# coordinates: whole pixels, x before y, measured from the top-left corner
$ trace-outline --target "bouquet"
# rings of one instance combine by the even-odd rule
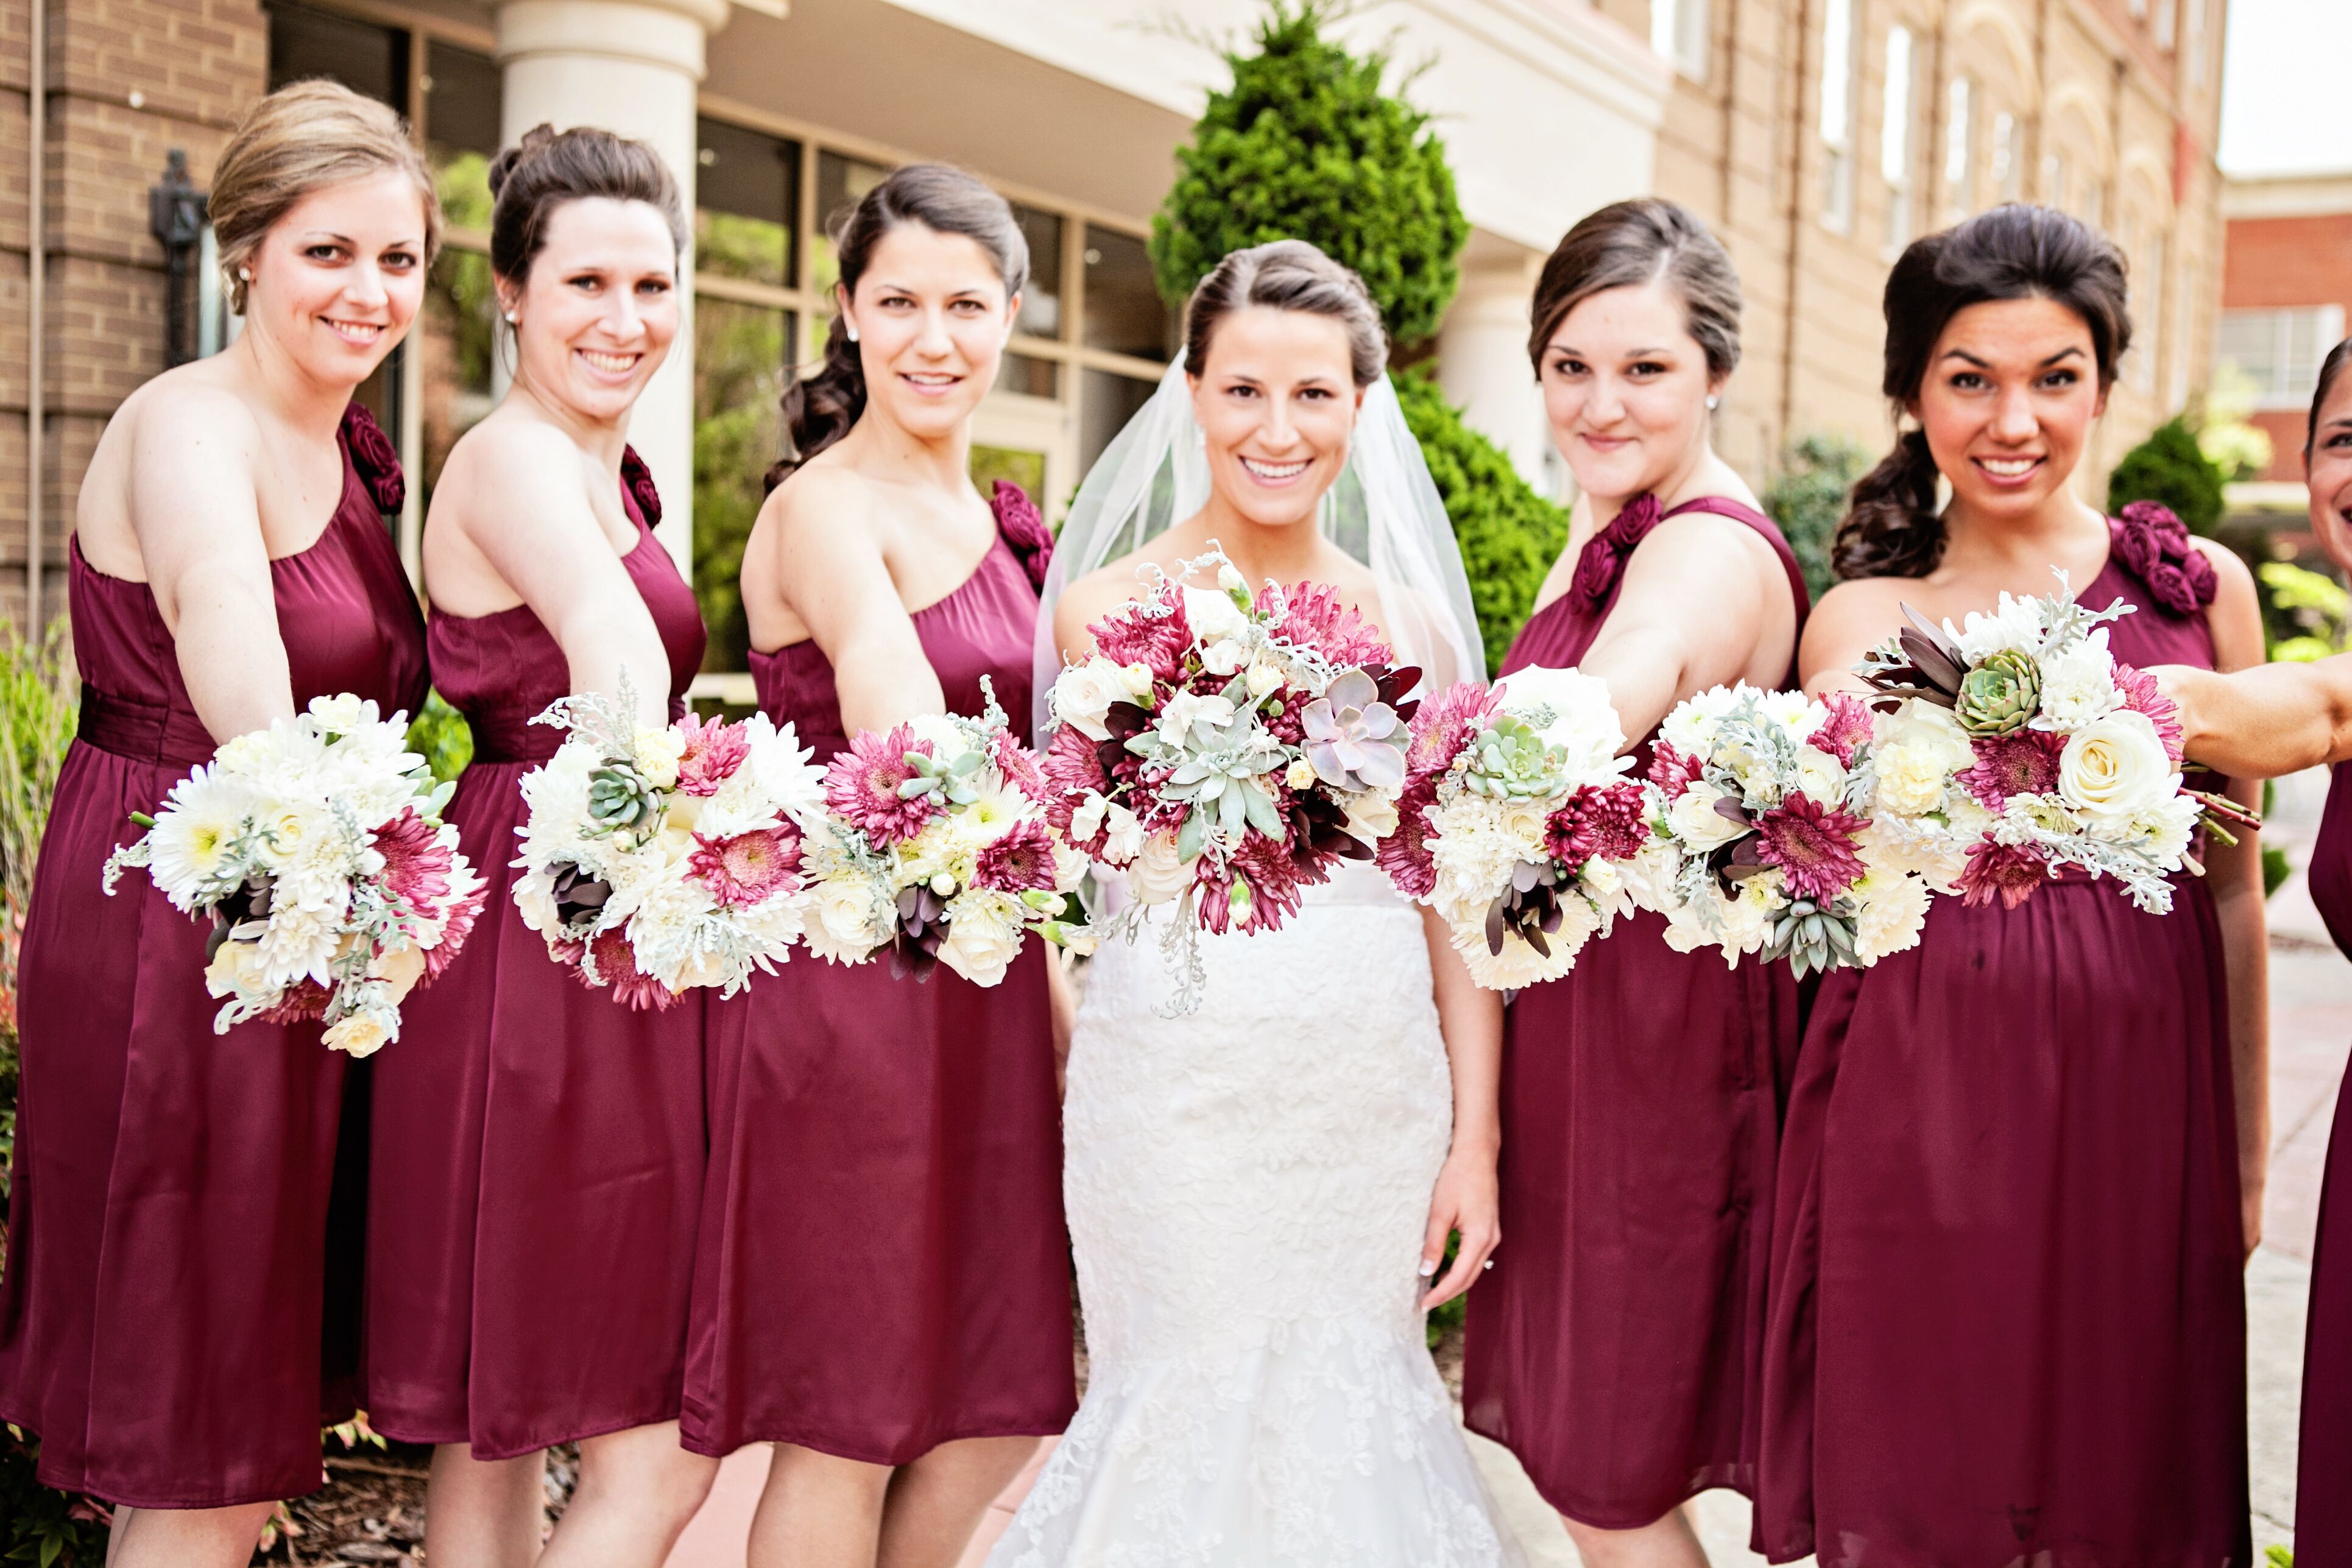
[[[821,815],[820,774],[788,725],[780,730],[762,714],[737,723],[687,716],[659,729],[635,726],[634,693],[625,678],[616,700],[592,693],[562,698],[533,720],[571,731],[553,757],[520,782],[527,811],[511,895],[527,926],[545,939],[551,955],[589,985],[634,1008],[667,1008],[688,987],[718,986],[724,996],[743,988],[754,969],[772,973],[803,930],[804,826]]]
[[[1905,607],[1911,625],[1865,658],[1858,671],[1879,694],[1874,816],[1883,834],[1928,868],[1940,890],[1958,893],[1967,904],[2018,905],[2063,865],[2116,879],[2137,907],[2157,913],[2170,909],[2170,874],[2196,867],[2190,841],[2200,822],[2228,843],[2231,828],[2258,826],[2259,816],[2220,795],[2184,789],[2179,711],[2150,675],[2115,661],[2105,625],[2133,609],[2121,602],[2096,613],[2081,606],[2061,572],[2057,594],[2020,599],[2003,593],[1993,614],[1970,613],[1960,629],[1933,627]]]
[[[1528,668],[1489,688],[1460,683],[1420,708],[1399,811],[1399,828],[1380,846],[1380,860],[1402,891],[1439,911],[1475,982],[1490,990],[1517,989],[1565,974],[1590,937],[1609,932],[1615,915],[1630,908],[1624,867],[1651,839],[1641,785],[1620,777],[1633,763],[1618,755],[1624,739],[1604,682],[1577,671]]]
[[[205,982],[211,995],[227,999],[215,1018],[216,1033],[247,1020],[325,1022],[324,1045],[365,1058],[399,1035],[401,1003],[415,984],[441,973],[465,941],[484,901],[483,884],[457,848],[457,829],[440,819],[453,786],[435,784],[422,758],[405,751],[405,715],[381,720],[375,704],[347,694],[313,700],[303,715],[231,740],[173,789],[156,816],[133,817],[148,832],[108,858],[103,885],[110,896],[124,868],[143,868],[175,909],[212,918]]]
[[[1798,692],[1764,692],[1743,684],[1700,692],[1678,706],[1664,721],[1649,773],[1649,816],[1658,844],[1643,883],[1645,903],[1667,919],[1667,943],[1685,952],[1713,944],[1733,963],[1748,952],[1790,962],[1797,976],[1843,966],[1863,967],[1917,943],[1928,903],[1928,886],[1905,856],[1881,840],[1867,812],[1873,784],[1872,715],[1862,700],[1842,693],[1817,700]]]
[[[1302,888],[1325,881],[1340,859],[1371,860],[1379,841],[1395,826],[1418,669],[1394,667],[1387,642],[1327,584],[1252,592],[1214,547],[1171,577],[1150,566],[1150,591],[1088,627],[1097,651],[1061,671],[1048,699],[1055,728],[1043,763],[1053,825],[1093,862],[1124,872],[1133,901],[1080,936],[1084,947],[1118,934],[1133,941],[1148,909],[1170,905],[1176,912],[1162,943],[1181,982],[1171,1010],[1191,1012],[1203,981],[1197,931],[1276,930],[1298,906]]]
[[[835,963],[856,963],[889,948],[894,973],[927,980],[939,962],[978,986],[1001,983],[1029,931],[1057,943],[1066,939],[1066,897],[1085,875],[1085,861],[1055,840],[1044,808],[1045,787],[1034,753],[1014,741],[986,679],[987,708],[982,716],[919,715],[881,735],[864,731],[834,759],[824,779],[827,817],[807,846],[812,909],[805,940],[811,950]]]

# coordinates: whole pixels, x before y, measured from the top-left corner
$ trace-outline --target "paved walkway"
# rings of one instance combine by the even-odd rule
[[[2250,1436],[2255,1547],[2292,1544],[2295,1441],[2305,1316],[2320,1184],[2335,1103],[2352,1044],[2352,967],[2333,948],[2298,874],[2282,888],[2271,903],[2273,1151],[2262,1247],[2248,1271]],[[746,1533],[768,1467],[767,1449],[761,1446],[740,1451],[725,1462],[711,1498],[672,1554],[668,1568],[742,1568]],[[1473,1435],[1470,1444],[1505,1518],[1525,1546],[1531,1568],[1577,1568],[1578,1558],[1562,1527],[1507,1450]],[[1748,1552],[1749,1505],[1736,1494],[1717,1491],[1700,1498],[1694,1510],[1700,1536],[1716,1568],[1761,1568],[1762,1559]],[[2269,836],[2301,867],[2326,788],[2324,773],[2282,781]],[[961,1567],[979,1568],[1050,1451],[1051,1440],[990,1511]]]

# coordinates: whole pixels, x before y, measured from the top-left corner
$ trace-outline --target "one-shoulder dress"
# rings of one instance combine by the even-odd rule
[[[70,615],[82,691],[79,732],[63,763],[36,873],[20,956],[21,1079],[5,1278],[0,1284],[0,1416],[40,1436],[39,1480],[136,1508],[220,1508],[299,1496],[322,1485],[320,1424],[349,1415],[357,1278],[330,1260],[331,1203],[355,1230],[358,1185],[337,1192],[339,1136],[347,1101],[371,1068],[323,1047],[320,1023],[246,1022],[217,1035],[204,977],[208,924],[176,911],[143,873],[127,873],[110,898],[100,889],[104,860],[140,834],[131,813],[152,811],[216,745],[192,706],[168,632],[147,584],[98,573],[74,544],[68,561]],[[314,545],[270,563],[275,607],[296,705],[346,691],[413,714],[426,693],[425,629],[383,515],[401,504],[397,458],[364,410],[352,405],[340,432],[345,471],[339,504]]]
[[[1916,948],[1825,979],[1809,1016],[1783,1137],[1766,1350],[1757,1539],[1774,1563],[1817,1552],[1824,1566],[2052,1564],[2052,1568],[2238,1568],[2250,1561],[2242,1231],[2223,944],[2210,888],[2183,874],[2167,915],[2140,911],[2113,882],[2067,875],[2012,909],[1937,898]],[[2110,557],[2080,602],[2137,606],[2110,627],[2110,648],[2123,664],[2212,666],[2212,572],[2170,512],[2137,504],[2111,524]]]
[[[375,1086],[364,1383],[372,1424],[389,1436],[421,1443],[471,1443],[474,1458],[497,1459],[677,1416],[692,1248],[703,1171],[702,992],[690,992],[667,1010],[633,1010],[555,964],[509,896],[523,805],[518,782],[556,751],[564,732],[529,721],[571,689],[564,653],[527,605],[472,618],[432,611],[429,632],[436,688],[470,724],[476,751],[446,815],[487,884],[485,911],[462,955],[408,1007],[398,1055],[388,1050]],[[633,451],[623,461],[623,500],[639,538],[623,562],[662,637],[672,715],[701,660],[705,636],[695,596],[651,527],[660,511],[650,477]]]
[[[1799,1035],[1798,989],[1786,965],[1669,948],[1661,917],[1642,911],[1586,949],[1569,975],[1519,992],[1507,1011],[1502,1086],[1501,1244],[1491,1270],[1468,1295],[1464,1402],[1468,1426],[1512,1448],[1545,1500],[1564,1514],[1602,1530],[1644,1527],[1704,1489],[1752,1487],[1753,1450],[1747,1426],[1758,1368],[1780,1116]],[[1531,618],[1501,668],[1574,666],[1589,650],[1615,605],[1631,554],[1665,516],[1706,510],[1755,529],[1780,559],[1801,631],[1810,598],[1797,561],[1771,520],[1735,501],[1708,497],[1664,513],[1645,495],[1585,544],[1570,590]]]
[[[838,968],[804,952],[710,1011],[709,1098],[712,1144],[696,1276],[682,1440],[690,1450],[720,1456],[754,1440],[781,1441],[867,1463],[901,1465],[951,1439],[1060,1433],[1075,1410],[1069,1258],[1060,1193],[1061,1144],[1045,954],[1033,940],[996,987],[978,988],[940,965],[925,982],[893,977],[887,959]],[[983,675],[1016,725],[1030,710],[1034,626],[1048,540],[1025,496],[1000,482],[994,498],[1000,535],[971,578],[911,618],[951,711],[980,712]],[[762,709],[824,761],[847,745],[829,661],[812,641],[750,656]]]
[[[2301,1411],[2295,1539],[2296,1562],[2305,1568],[2352,1568],[2352,1086],[2339,1089],[2321,1202],[2313,1268]],[[2337,763],[2308,875],[2310,891],[2339,948],[2352,956],[2352,763]]]

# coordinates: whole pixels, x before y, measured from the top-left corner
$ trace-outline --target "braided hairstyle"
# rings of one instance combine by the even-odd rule
[[[2125,261],[2116,246],[2083,223],[2054,208],[2011,203],[1911,243],[1894,266],[1885,289],[1885,345],[1882,390],[1900,416],[1921,394],[1936,343],[1955,314],[1978,303],[2039,298],[2060,303],[2082,319],[2091,336],[2100,389],[2109,389],[2132,337]],[[1832,547],[1832,565],[1840,578],[1925,576],[1938,564],[1946,543],[1945,525],[1937,506],[1939,473],[1923,428],[1903,432],[1891,454],[1856,484]]]
[[[882,237],[903,224],[917,224],[936,233],[971,237],[989,256],[1010,299],[1024,288],[1030,268],[1027,245],[1007,201],[967,171],[942,163],[914,163],[895,169],[831,226],[842,298],[852,298]],[[866,407],[867,392],[858,345],[848,338],[846,311],[836,311],[827,337],[823,364],[814,374],[797,380],[782,398],[782,412],[793,454],[773,465],[765,475],[765,488],[771,491],[799,467],[848,434]]]

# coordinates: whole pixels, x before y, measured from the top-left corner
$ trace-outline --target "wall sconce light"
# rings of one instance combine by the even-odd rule
[[[196,190],[189,178],[185,153],[176,147],[169,152],[162,180],[150,190],[150,229],[163,249],[166,264],[166,289],[164,320],[164,364],[167,369],[195,360],[206,353],[201,258],[209,231],[207,193]]]

